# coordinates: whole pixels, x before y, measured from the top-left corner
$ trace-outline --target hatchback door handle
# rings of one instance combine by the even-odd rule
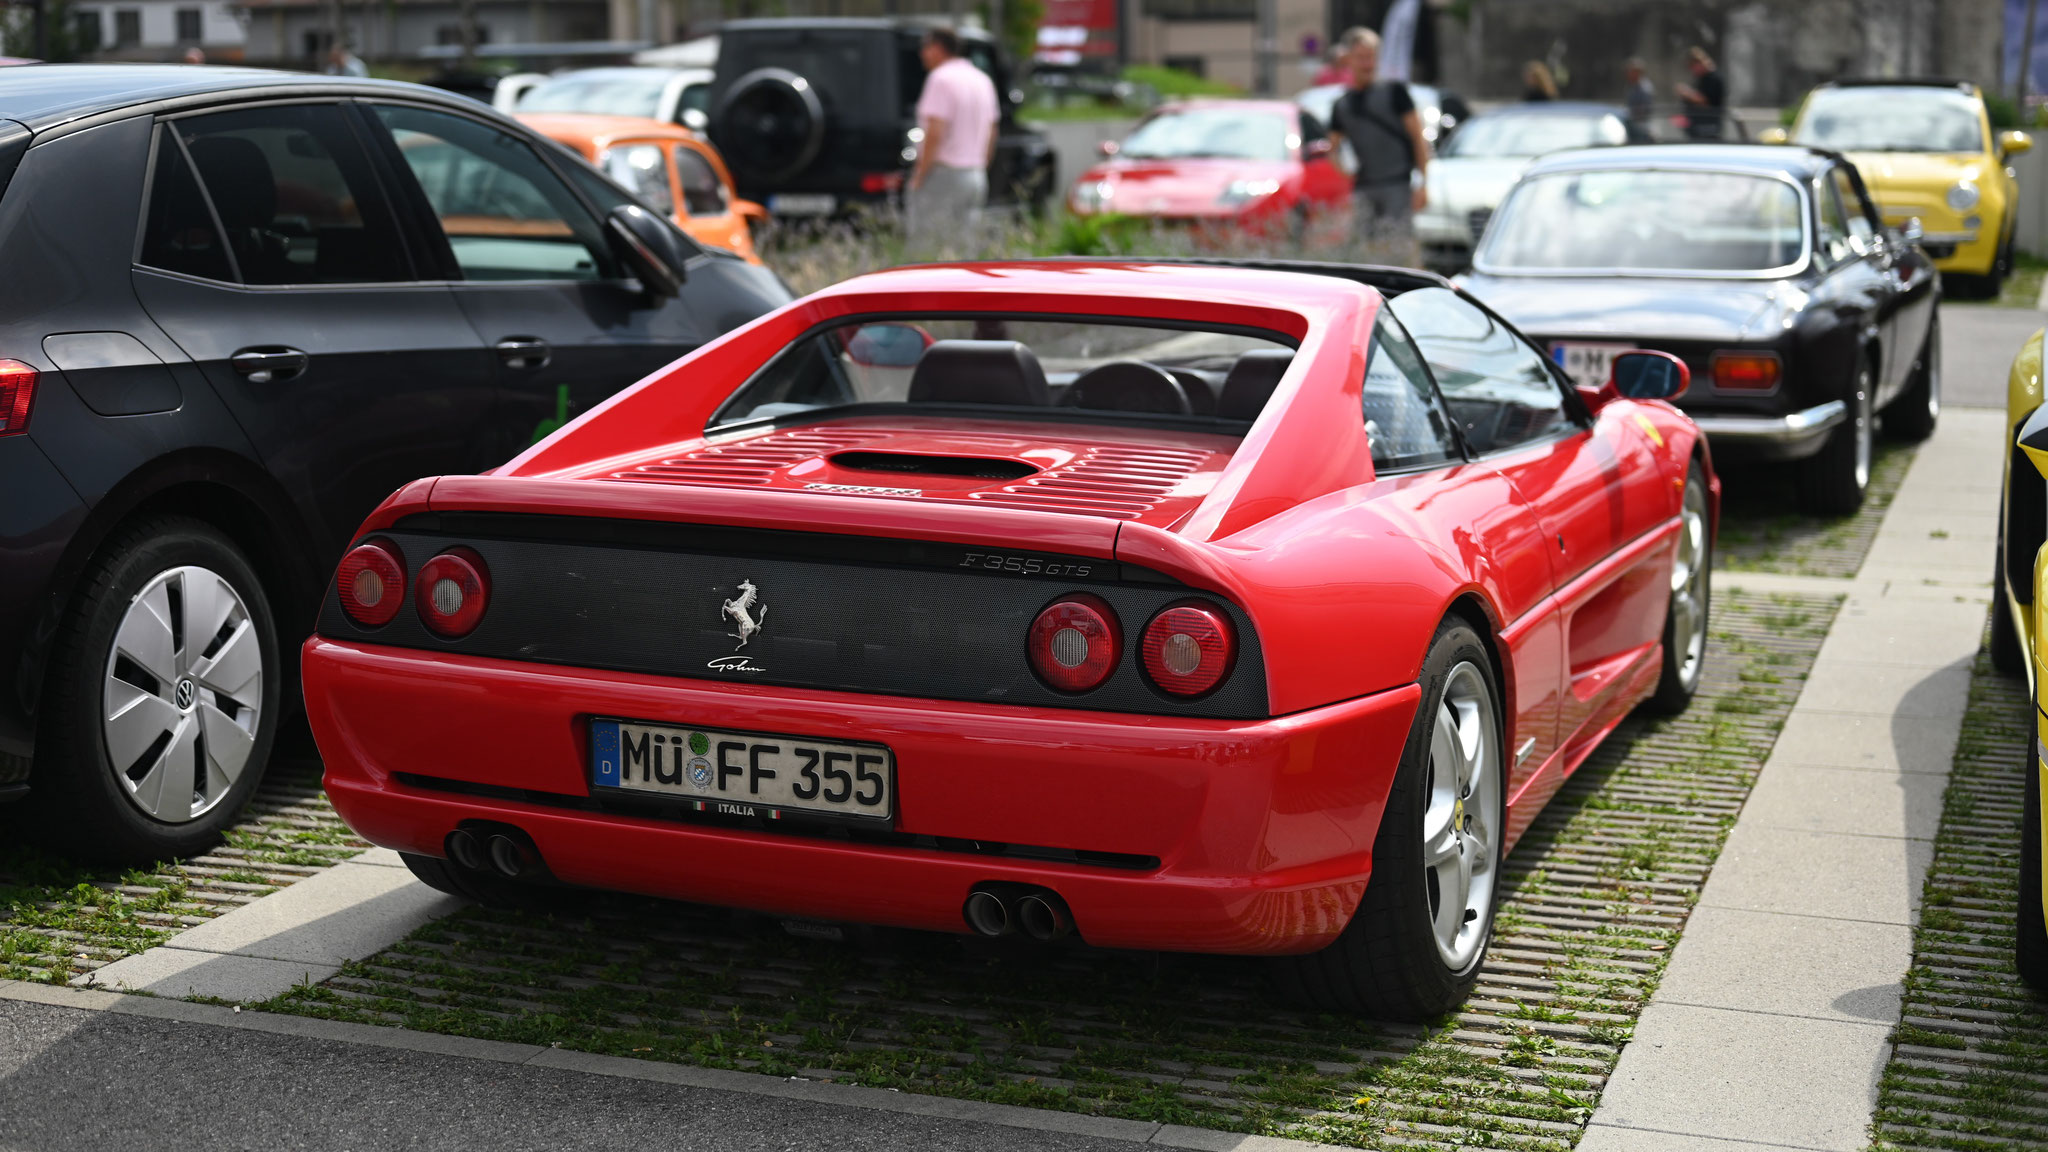
[[[267,346],[243,349],[231,355],[230,363],[234,370],[256,384],[264,384],[291,379],[303,373],[309,362],[308,354],[300,350],[284,346]]]
[[[538,369],[546,366],[551,358],[551,349],[547,342],[536,337],[516,336],[502,339],[493,346],[501,360],[507,367],[515,369]]]

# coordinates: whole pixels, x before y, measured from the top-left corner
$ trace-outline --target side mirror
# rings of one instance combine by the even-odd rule
[[[648,295],[657,299],[678,296],[686,278],[685,263],[689,255],[672,227],[639,205],[626,204],[613,209],[605,220],[605,230],[614,252],[630,273],[639,280]]]
[[[732,211],[753,225],[758,226],[767,222],[770,215],[763,205],[754,201],[736,198],[729,203]]]
[[[2017,437],[2017,445],[2027,456],[2038,471],[2048,477],[2048,404],[2036,408],[2022,425]]]
[[[1606,390],[1621,398],[1636,400],[1671,400],[1683,395],[1689,386],[1690,378],[1689,368],[1680,358],[1667,352],[1637,349],[1615,355],[1610,366],[1610,377]]]
[[[1328,137],[1310,139],[1302,144],[1302,153],[1304,161],[1321,160],[1328,160],[1335,149]]]
[[[1774,127],[1763,130],[1757,138],[1759,143],[1770,145],[1783,145],[1789,143],[1789,132],[1784,127]]]
[[[2000,133],[1998,137],[1998,146],[2002,155],[2009,157],[2031,151],[2031,137],[2025,131],[2008,130]]]
[[[1113,157],[1120,152],[1120,143],[1115,140],[1102,140],[1097,147],[1097,153],[1104,158]]]

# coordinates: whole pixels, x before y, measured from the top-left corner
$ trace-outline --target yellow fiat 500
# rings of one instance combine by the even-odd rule
[[[1848,154],[1862,176],[1888,227],[1906,228],[1911,219],[1920,221],[1920,241],[1943,275],[1946,295],[1994,297],[2011,268],[2017,213],[2016,182],[2007,165],[2008,158],[2032,147],[2026,132],[1993,132],[1980,90],[1968,82],[1889,80],[1825,83],[1809,93],[1790,132],[1789,141]],[[1762,138],[1783,143],[1789,134],[1775,129]]]
[[[2042,642],[2048,634],[2048,516],[2048,403],[2044,403],[2042,376],[2043,335],[2037,332],[2022,348],[2011,368],[2008,381],[2008,419],[2017,447],[2007,455],[1990,644],[1993,663],[2003,674],[2027,676],[2034,704],[2032,754],[2025,787],[2015,955],[2019,975],[2036,988],[2048,992],[2048,904],[2044,904],[2044,838],[2048,838],[2048,826],[2043,825],[2041,797],[2048,780],[2048,714],[2043,713],[2044,684],[2048,684],[2048,653]]]

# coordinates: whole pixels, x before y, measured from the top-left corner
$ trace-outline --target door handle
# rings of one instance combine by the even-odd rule
[[[551,359],[551,348],[547,342],[539,338],[519,336],[502,339],[493,346],[501,360],[510,369],[538,369],[546,366]]]
[[[258,385],[291,379],[303,373],[310,362],[308,354],[298,349],[282,346],[268,346],[240,350],[231,355],[229,363],[235,371]]]

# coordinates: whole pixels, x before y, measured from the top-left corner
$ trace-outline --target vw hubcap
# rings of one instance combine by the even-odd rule
[[[1430,796],[1423,820],[1423,856],[1433,933],[1441,958],[1453,971],[1462,971],[1472,963],[1486,938],[1496,879],[1495,863],[1499,838],[1501,772],[1495,708],[1484,674],[1474,665],[1464,661],[1450,671],[1434,723],[1430,753]]]
[[[157,574],[130,603],[117,630],[105,672],[102,715],[104,744],[118,781],[137,808],[155,820],[178,825],[199,818],[218,805],[244,771],[258,730],[264,672],[258,636],[244,601],[228,582],[208,569],[188,565]]]
[[[1699,485],[1690,483],[1685,492],[1680,534],[1671,578],[1670,641],[1679,679],[1688,691],[1696,686],[1703,664],[1708,571],[1705,496]]]

